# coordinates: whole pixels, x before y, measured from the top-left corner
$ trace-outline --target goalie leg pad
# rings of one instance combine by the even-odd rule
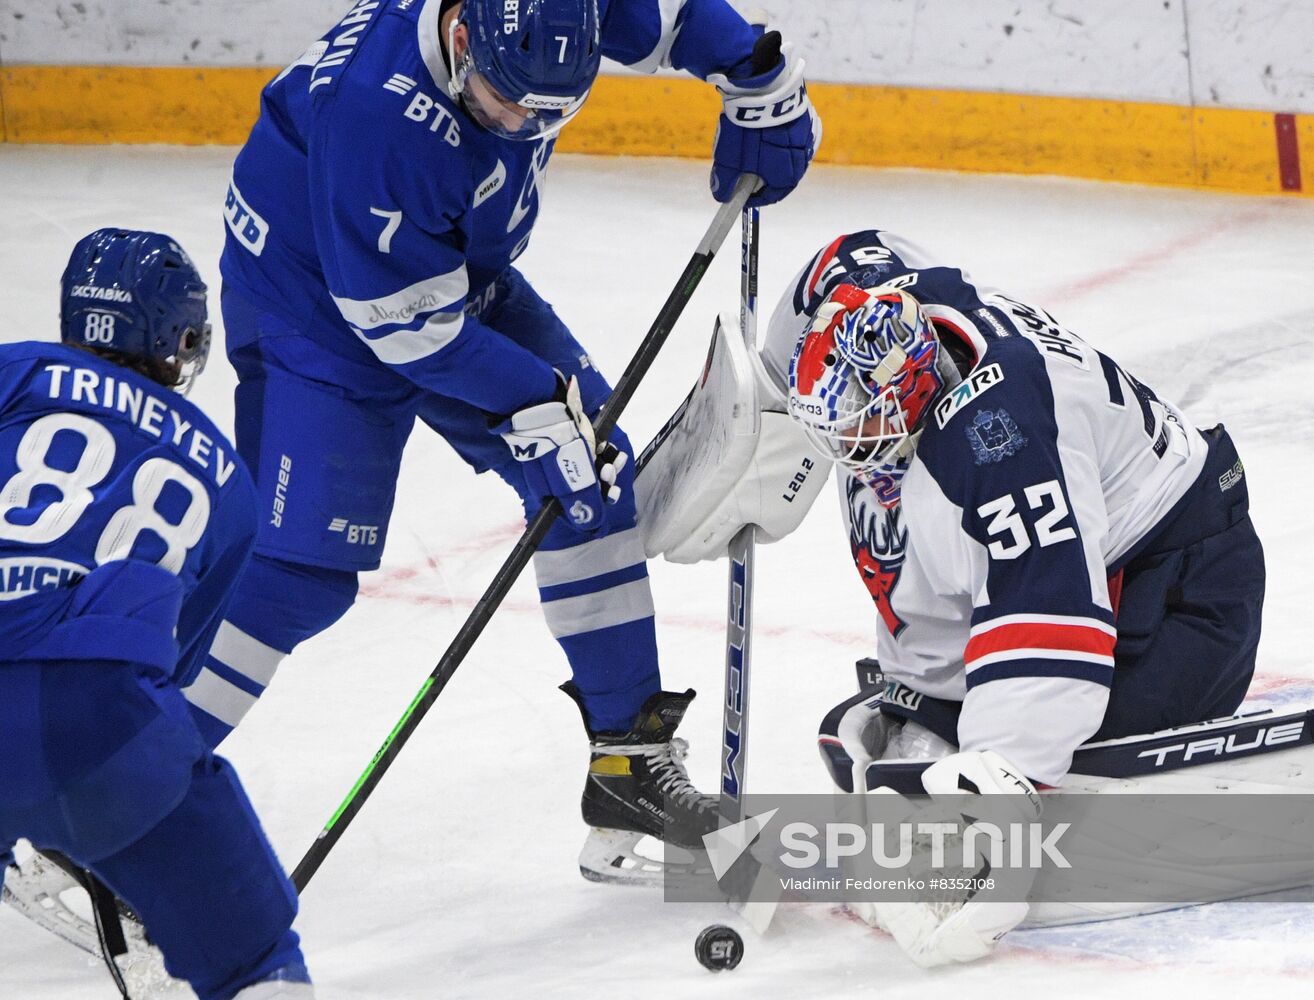
[[[819,454],[784,410],[784,398],[771,382],[758,355],[745,344],[736,319],[726,313],[718,319],[703,376],[639,461],[644,473],[638,479],[639,521],[649,557],[663,554],[672,562],[689,563],[723,557],[730,541],[745,524],[757,525],[757,540],[768,543],[784,537],[798,526],[823,487],[832,462]]]

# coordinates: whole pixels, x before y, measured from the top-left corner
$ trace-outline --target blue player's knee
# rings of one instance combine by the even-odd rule
[[[303,963],[297,935],[291,928],[297,911],[297,896],[261,829],[247,797],[231,767],[221,758],[208,754],[195,764],[188,792],[176,808],[132,844],[94,865],[92,869],[140,914],[153,940],[161,949],[170,973],[189,982],[201,1000],[228,1000],[241,989],[286,965]]]
[[[40,783],[28,787],[44,805],[27,816],[33,828],[16,832],[90,863],[134,842],[172,810],[186,794],[194,762],[204,754],[204,746],[188,716],[186,705],[177,689],[154,667],[111,662],[64,661],[43,663],[39,668],[41,701],[39,728],[42,748],[34,751],[41,763]]]
[[[190,682],[184,692],[193,709],[195,721],[210,747],[216,746],[242,720],[270,684],[280,663],[300,642],[324,630],[341,618],[354,601],[358,587],[356,573],[292,564],[256,554],[249,563],[234,600],[198,675]]]

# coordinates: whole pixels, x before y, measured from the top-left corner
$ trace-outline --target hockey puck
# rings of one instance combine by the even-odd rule
[[[732,970],[738,966],[744,954],[744,943],[738,932],[726,925],[712,925],[702,929],[695,942],[695,953],[698,960],[704,967],[714,972]]]

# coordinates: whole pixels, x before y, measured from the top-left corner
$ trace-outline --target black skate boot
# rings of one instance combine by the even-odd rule
[[[696,692],[690,690],[682,694],[661,691],[646,701],[628,732],[596,732],[589,730],[591,758],[581,805],[583,819],[592,829],[579,857],[581,874],[592,881],[629,884],[660,884],[664,871],[687,868],[694,858],[677,848],[702,850],[702,836],[718,827],[717,799],[700,793],[690,782],[683,763],[688,743],[673,736]],[[635,849],[645,836],[664,843],[665,859],[646,857]],[[569,682],[561,688],[583,708],[576,687]]]

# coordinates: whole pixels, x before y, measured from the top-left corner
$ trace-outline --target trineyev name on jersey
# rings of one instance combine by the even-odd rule
[[[789,359],[816,308],[841,280],[871,287],[893,280],[905,285],[923,306],[942,338],[957,337],[975,356],[975,368],[929,415],[895,509],[886,511],[864,484],[845,474],[839,480],[855,561],[879,611],[878,658],[886,674],[927,695],[964,702],[958,732],[962,749],[996,749],[1035,780],[1054,783],[1068,771],[1072,749],[1097,731],[1105,714],[1117,635],[1108,580],[1156,530],[1200,476],[1208,449],[1205,439],[1178,410],[1043,311],[976,284],[961,270],[942,266],[893,233],[869,231],[840,238],[820,253],[789,287],[773,317],[763,353],[768,368],[783,392]]]
[[[69,404],[85,403],[90,406],[114,412],[124,417],[146,434],[174,445],[190,462],[209,473],[216,485],[222,487],[236,471],[237,463],[222,441],[196,425],[194,407],[191,420],[140,383],[124,377],[121,369],[110,371],[66,364],[46,364],[42,370],[49,376],[47,394],[50,400],[61,400]]]
[[[175,679],[184,684],[193,677],[219,625],[225,603],[219,600],[241,573],[256,531],[255,494],[250,477],[225,437],[193,403],[144,376],[82,350],[60,344],[26,343],[0,346],[0,657],[22,651],[24,635],[47,627],[69,585],[96,568],[121,559],[152,563],[177,576],[183,588],[176,637],[179,649]],[[98,636],[103,654],[131,637]],[[112,651],[131,660],[131,649]]]

